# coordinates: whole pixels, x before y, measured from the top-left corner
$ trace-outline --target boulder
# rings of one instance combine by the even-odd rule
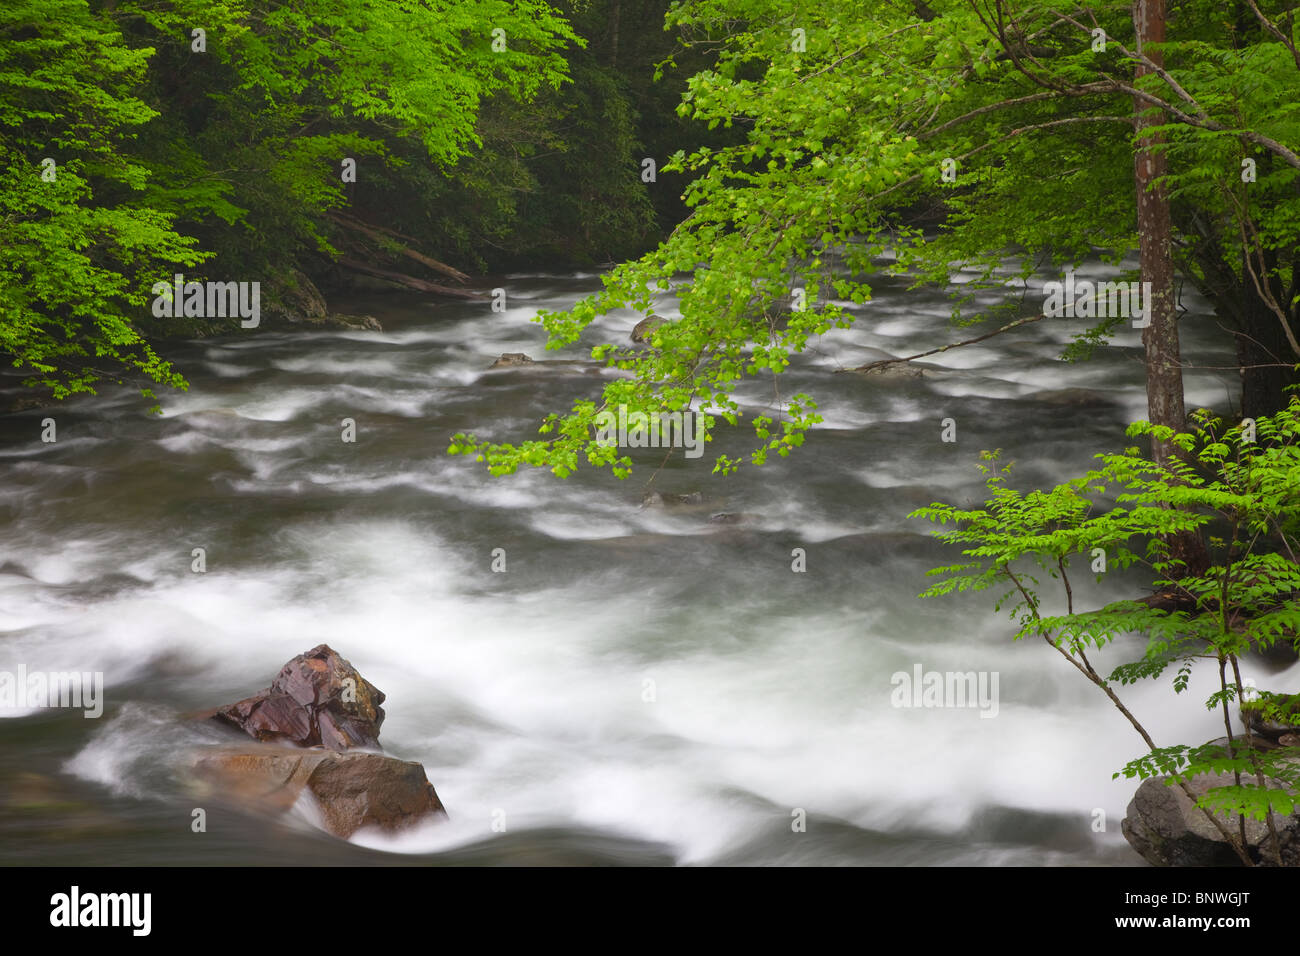
[[[668,323],[666,319],[652,313],[637,323],[630,334],[631,340],[636,343],[646,343],[656,328]]]
[[[328,313],[327,303],[316,285],[300,270],[292,269],[269,284],[263,310],[264,316],[275,322],[294,324],[324,319]]]
[[[446,817],[445,811],[421,764],[378,754],[356,753],[352,754],[329,754],[315,766],[305,784],[319,804],[327,830],[346,839],[362,827],[377,826],[390,832],[419,822],[432,815]]]
[[[434,817],[446,818],[446,813],[421,764],[381,754],[322,750],[298,750],[268,747],[254,752],[218,748],[200,755],[195,764],[197,775],[243,801],[272,812],[288,810],[305,792],[310,794],[319,810],[326,831],[345,839],[369,825],[391,833]]]
[[[384,717],[384,694],[363,678],[350,663],[324,644],[288,661],[267,690],[239,702],[198,715],[241,730],[264,744],[235,747],[216,746],[203,750],[195,760],[196,776],[240,801],[270,812],[284,812],[308,794],[319,809],[322,826],[329,832],[346,839],[365,826],[392,831],[446,813],[421,764],[355,748],[379,749],[379,733]]]
[[[1274,702],[1284,708],[1288,720],[1284,722],[1273,719],[1266,719],[1255,706],[1248,702],[1241,705],[1239,715],[1244,722],[1248,722],[1251,732],[1272,741],[1276,741],[1283,736],[1300,734],[1300,695],[1280,695]]]
[[[351,664],[326,645],[322,644],[288,662],[277,675],[268,689],[254,696],[217,709],[210,715],[217,721],[241,730],[259,741],[291,743],[302,747],[319,746],[340,751],[355,747],[379,748],[379,731],[385,716],[382,707],[385,695],[362,677]]]
[[[1217,829],[1178,786],[1166,786],[1166,777],[1153,777],[1142,782],[1127,808],[1121,831],[1132,847],[1150,863],[1157,866],[1236,866],[1242,863]],[[1246,847],[1255,860],[1272,861],[1271,838],[1265,821],[1246,819]],[[1300,815],[1275,816],[1285,860],[1292,859],[1300,847]],[[1211,788],[1234,784],[1232,773],[1198,775],[1189,781],[1191,791],[1199,797]],[[1237,832],[1237,816],[1225,814],[1220,816],[1232,832]]]
[[[503,353],[489,368],[510,367],[533,364],[537,364],[531,357],[524,353]]]

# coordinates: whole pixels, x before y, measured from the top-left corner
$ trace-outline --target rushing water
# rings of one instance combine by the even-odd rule
[[[0,863],[503,863],[1132,864],[1118,828],[1134,784],[1110,774],[1139,751],[1140,740],[1098,693],[1044,645],[1012,643],[1010,622],[979,596],[918,602],[926,568],[953,560],[907,512],[932,500],[979,501],[978,451],[1002,447],[1023,485],[1054,483],[1086,466],[1092,451],[1122,447],[1124,423],[1146,415],[1138,332],[1126,329],[1087,365],[1055,361],[1082,321],[1059,319],[930,359],[934,375],[900,381],[830,373],[885,354],[908,354],[955,338],[945,297],[882,280],[856,329],[828,336],[795,362],[781,390],[816,395],[826,421],[794,457],[718,479],[709,473],[715,453],[743,454],[752,432],[724,433],[700,460],[640,450],[631,480],[586,470],[562,482],[544,471],[492,479],[476,462],[444,455],[450,434],[467,429],[502,440],[530,438],[541,417],[597,392],[608,371],[562,365],[485,371],[500,352],[581,359],[596,341],[623,341],[639,315],[610,315],[565,353],[544,353],[536,309],[561,307],[599,286],[597,276],[508,276],[509,311],[385,296],[346,305],[379,316],[386,332],[256,333],[197,343],[177,355],[192,389],[163,397],[164,415],[150,417],[127,389],[0,419],[0,669],[105,671],[107,706],[97,721],[73,711],[6,712],[0,723]],[[451,821],[391,839],[334,840],[298,814],[266,819],[191,792],[184,768],[210,735],[180,717],[257,692],[289,657],[325,641],[388,695],[382,738],[390,753],[423,762]],[[891,707],[891,674],[925,670],[998,672],[998,711]],[[1162,683],[1133,690],[1134,705],[1160,743],[1199,742],[1222,732],[1215,716]],[[1184,357],[1194,365],[1223,365],[1223,340],[1203,302],[1188,301]],[[1188,402],[1225,406],[1232,372],[1190,372]],[[1117,575],[1079,586],[1081,602],[1136,596],[1144,581]],[[703,492],[702,506],[642,508],[650,477],[663,493]],[[771,384],[748,383],[740,394],[752,411],[772,402]],[[1103,656],[1106,667],[1139,653],[1134,640]],[[57,443],[40,442],[41,419],[57,418]],[[208,832],[191,832],[193,807],[208,810]],[[944,417],[957,420],[957,443],[939,441]],[[191,572],[192,549],[206,548],[207,573]],[[357,421],[357,442],[341,442],[341,419]],[[743,524],[709,521],[719,511],[750,516]],[[793,548],[805,549],[807,573],[792,572]],[[505,549],[506,573],[491,570],[496,548]]]

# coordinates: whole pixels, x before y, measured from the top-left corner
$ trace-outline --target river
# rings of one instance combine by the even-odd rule
[[[500,352],[581,359],[596,341],[625,342],[637,314],[607,315],[573,348],[545,354],[536,309],[563,307],[600,285],[596,274],[508,276],[505,314],[481,304],[374,295],[338,306],[379,317],[385,332],[250,332],[186,345],[174,354],[192,388],[163,395],[159,417],[126,388],[0,418],[0,669],[104,671],[107,705],[97,721],[71,710],[7,711],[0,723],[0,863],[17,864],[477,863],[1023,865],[1140,864],[1118,828],[1135,784],[1110,775],[1140,751],[1140,739],[1094,688],[1044,645],[1012,642],[1012,623],[979,596],[918,601],[928,567],[954,561],[907,512],[935,500],[979,501],[978,452],[1002,447],[1021,485],[1056,483],[1086,467],[1092,452],[1122,447],[1124,423],[1146,415],[1138,331],[1125,329],[1088,364],[1055,360],[1082,320],[1057,319],[929,359],[934,374],[892,382],[833,370],[966,337],[949,326],[945,295],[882,279],[855,329],[832,333],[794,361],[780,391],[813,393],[826,420],[795,455],[721,479],[710,474],[714,453],[744,454],[748,430],[722,434],[699,460],[641,450],[629,481],[586,468],[563,482],[544,471],[492,479],[477,462],[445,455],[450,434],[467,429],[502,440],[530,437],[543,416],[596,393],[608,372],[553,366],[486,371]],[[184,767],[208,736],[181,715],[254,694],[291,656],[327,642],[388,695],[382,738],[389,753],[423,763],[451,820],[398,836],[339,841],[313,828],[302,813],[267,819],[215,801],[196,803]],[[892,707],[891,674],[924,671],[998,673],[998,709]],[[1208,671],[1177,704],[1165,681],[1127,694],[1160,744],[1202,742],[1223,728],[1193,697],[1209,691]],[[1206,303],[1185,294],[1184,357],[1192,365],[1232,364]],[[1235,372],[1190,371],[1188,405],[1226,403]],[[1075,601],[1102,601],[1141,594],[1139,574],[1081,583]],[[641,507],[652,474],[654,490],[705,495],[701,506]],[[752,381],[739,394],[751,411],[771,402],[772,384]],[[1136,638],[1101,656],[1107,668],[1141,653]],[[57,442],[40,441],[44,417],[56,418]],[[941,419],[955,419],[957,442],[940,441]],[[342,419],[356,420],[357,441],[341,441]],[[192,811],[207,810],[207,832],[192,832]],[[206,572],[193,572],[193,548],[205,548]],[[737,524],[709,520],[719,512],[750,516]],[[494,549],[504,549],[506,572],[492,571]]]

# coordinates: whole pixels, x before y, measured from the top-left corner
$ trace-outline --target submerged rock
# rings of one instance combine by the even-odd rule
[[[932,374],[937,370],[909,362],[892,362],[888,364],[871,365],[858,369],[854,369],[862,374],[886,380],[904,380],[922,378],[928,374]]]
[[[753,524],[760,520],[761,516],[753,513],[737,512],[719,512],[709,515],[709,523],[719,525],[736,525]]]
[[[446,817],[445,811],[421,764],[375,753],[343,753],[326,750],[294,750],[268,747],[257,751],[218,750],[200,755],[195,764],[197,775],[244,802],[251,803],[266,811],[287,811],[305,793],[309,793],[320,811],[325,830],[346,840],[364,827],[373,826],[389,832],[405,828],[431,817]]]
[[[338,751],[356,747],[378,747],[379,731],[385,716],[382,707],[385,695],[362,677],[351,664],[326,645],[322,644],[288,662],[277,675],[268,689],[254,696],[217,709],[212,714],[213,719],[241,730],[259,741],[291,743],[300,746],[321,746]]]
[[[12,395],[0,398],[0,414],[10,414],[52,406],[58,403],[52,396],[17,393]]]
[[[1039,391],[1025,396],[1027,400],[1037,403],[1057,406],[1074,407],[1115,404],[1115,398],[1098,390],[1083,388],[1074,387]]]
[[[286,329],[320,331],[383,331],[382,325],[374,316],[339,313],[331,313],[315,316],[282,313],[270,316],[263,324],[269,329]]]
[[[524,353],[504,353],[488,368],[512,367],[525,365],[536,364],[535,360]]]
[[[510,369],[517,369],[522,373],[533,374],[598,376],[606,369],[603,363],[590,360],[562,359],[550,359],[536,360],[524,353],[504,353],[487,368],[491,371]]]
[[[648,491],[643,495],[642,506],[650,508],[661,507],[673,507],[685,505],[696,505],[703,504],[704,498],[702,492],[695,492],[684,494],[663,493],[656,491]]]

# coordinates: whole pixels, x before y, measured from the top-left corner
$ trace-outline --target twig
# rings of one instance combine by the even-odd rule
[[[977,337],[956,343],[952,343],[933,349],[902,358],[894,358],[875,361],[852,369],[835,371],[849,371],[866,372],[879,367],[883,367],[893,364],[904,363],[957,348],[978,343],[1015,328],[1042,320],[1044,316],[1040,315],[1023,318],[1003,326],[996,330]]]

